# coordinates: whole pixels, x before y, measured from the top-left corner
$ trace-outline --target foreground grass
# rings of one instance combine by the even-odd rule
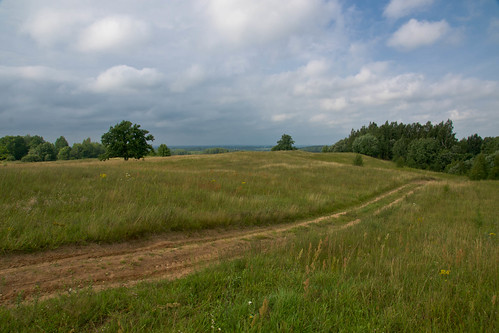
[[[119,331],[194,332],[207,331],[318,332],[341,331],[375,331],[496,332],[499,328],[499,275],[499,252],[497,204],[499,200],[499,184],[495,182],[469,182],[447,181],[428,185],[395,206],[378,214],[365,209],[361,213],[362,223],[340,232],[333,232],[320,228],[302,230],[285,245],[262,253],[258,245],[244,258],[207,269],[181,280],[140,285],[130,289],[122,288],[95,293],[90,289],[84,289],[75,294],[12,309],[0,309],[0,327],[7,331]]]
[[[30,251],[70,244],[92,242],[115,242],[162,232],[221,227],[242,227],[281,223],[322,215],[349,207],[407,182],[421,175],[393,169],[393,164],[365,157],[366,167],[352,167],[353,154],[316,154],[301,152],[243,152],[217,155],[181,156],[166,158],[151,158],[144,161],[129,161],[115,160],[103,162],[95,161],[55,162],[31,164],[6,164],[0,167],[0,210],[2,214],[0,221],[0,253],[19,250]]]

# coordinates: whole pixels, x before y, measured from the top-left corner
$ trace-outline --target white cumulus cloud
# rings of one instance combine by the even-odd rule
[[[140,70],[126,65],[118,65],[110,68],[99,75],[91,84],[91,90],[95,92],[104,93],[128,93],[156,87],[163,81],[163,75],[153,68],[144,68]]]
[[[385,17],[397,19],[408,15],[416,10],[426,7],[430,6],[435,0],[391,0],[385,8],[384,13],[383,13]]]
[[[339,111],[344,109],[349,105],[344,97],[340,97],[338,98],[328,98],[324,99],[320,102],[321,106],[322,109],[332,111]]]
[[[35,40],[39,45],[46,46],[51,46],[58,43],[66,43],[72,39],[76,28],[88,18],[88,14],[71,10],[66,10],[50,9],[46,8],[37,12],[26,20],[21,30]]]
[[[78,49],[85,52],[104,51],[120,51],[140,44],[149,38],[149,29],[146,23],[127,16],[109,16],[95,22],[82,31],[77,45]]]
[[[394,33],[389,39],[387,44],[392,47],[402,50],[407,50],[407,51],[421,47],[431,45],[442,39],[446,35],[450,32],[451,28],[447,22],[443,20],[437,22],[419,21],[415,19],[411,19]]]
[[[289,0],[284,3],[279,0],[211,0],[208,11],[209,19],[215,30],[226,42],[234,44],[261,44],[280,39],[294,33],[301,33],[308,32],[329,22],[339,12],[339,7],[335,1],[326,2],[319,0]]]

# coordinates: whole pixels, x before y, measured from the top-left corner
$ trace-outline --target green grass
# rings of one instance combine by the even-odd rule
[[[376,207],[363,209],[355,214],[363,221],[354,227],[340,231],[312,228],[302,230],[284,246],[271,248],[262,254],[258,241],[254,245],[254,249],[244,258],[214,266],[183,279],[170,282],[146,283],[133,287],[94,292],[89,288],[51,300],[0,310],[0,326],[6,331],[63,331],[198,332],[202,331],[257,332],[327,332],[336,331],[359,332],[496,332],[499,328],[499,249],[497,205],[499,201],[499,183],[490,181],[472,182],[455,180],[438,182],[427,185],[395,206],[374,214]]]
[[[293,152],[243,152],[214,155],[180,156],[164,158],[148,158],[142,161],[73,161],[26,164],[8,163],[0,168],[0,209],[2,216],[0,223],[0,252],[33,251],[69,244],[79,244],[91,242],[117,242],[159,233],[222,227],[235,228],[283,223],[330,213],[352,206],[424,175],[394,168],[393,163],[365,157],[365,167],[352,167],[353,154],[316,154],[297,151]]]

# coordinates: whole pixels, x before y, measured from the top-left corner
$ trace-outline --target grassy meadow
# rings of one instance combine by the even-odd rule
[[[0,252],[33,251],[69,244],[93,242],[116,242],[171,231],[185,231],[221,227],[241,227],[276,224],[325,214],[349,207],[420,176],[412,173],[393,170],[390,163],[366,158],[367,168],[351,167],[352,154],[316,154],[301,152],[239,152],[216,155],[179,156],[165,158],[150,158],[140,161],[68,161],[24,164],[10,163],[0,166],[0,209],[3,215],[0,221]]]
[[[456,332],[497,332],[499,328],[499,219],[498,215],[499,183],[495,181],[471,182],[457,177],[432,175],[437,181],[426,184],[394,206],[381,211],[377,210],[384,202],[357,211],[347,218],[361,218],[361,223],[340,231],[334,229],[334,223],[298,229],[290,233],[285,244],[262,251],[261,241],[255,241],[252,250],[242,258],[207,268],[185,278],[96,292],[90,287],[54,299],[0,308],[0,328],[5,331],[144,332]],[[353,206],[389,189],[426,175],[422,172],[394,168],[391,163],[364,158],[364,167],[351,166],[354,154],[311,154],[294,152],[289,153],[242,153],[172,159],[153,159],[125,164],[121,161],[68,163],[39,165],[9,165],[1,169],[2,192],[8,182],[23,184],[15,198],[1,199],[10,224],[2,225],[2,245],[4,250],[34,249],[79,241],[68,230],[77,230],[79,236],[88,235],[85,241],[97,240],[108,241],[149,233],[195,228],[278,223],[322,214]],[[82,220],[94,218],[121,235],[117,237],[82,224],[69,229],[71,210]],[[41,224],[31,235],[19,225],[32,213]],[[54,203],[59,192],[73,199],[72,207]],[[36,233],[59,232],[58,241],[51,243]],[[5,233],[5,227],[20,228],[17,234]],[[125,221],[115,222],[106,207]],[[137,224],[128,232],[124,230],[126,223]],[[36,203],[29,206],[30,198],[36,198]],[[54,221],[68,225],[53,225]]]

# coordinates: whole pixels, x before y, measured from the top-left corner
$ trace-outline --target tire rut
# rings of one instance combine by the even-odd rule
[[[2,257],[0,264],[0,304],[5,305],[13,304],[17,300],[45,299],[65,293],[70,294],[91,286],[94,291],[121,286],[130,286],[140,282],[162,279],[176,279],[222,259],[240,257],[251,248],[251,241],[258,239],[263,250],[286,241],[290,230],[336,218],[366,207],[397,193],[397,198],[377,210],[374,215],[399,202],[427,182],[407,183],[351,209],[313,219],[282,225],[241,230],[217,231],[208,231],[189,235],[177,233],[154,237],[147,240],[129,242],[120,244],[79,246],[73,246],[32,254],[12,254]],[[336,230],[342,230],[360,223],[360,218],[344,224],[330,227]],[[416,187],[407,191],[415,183]]]

